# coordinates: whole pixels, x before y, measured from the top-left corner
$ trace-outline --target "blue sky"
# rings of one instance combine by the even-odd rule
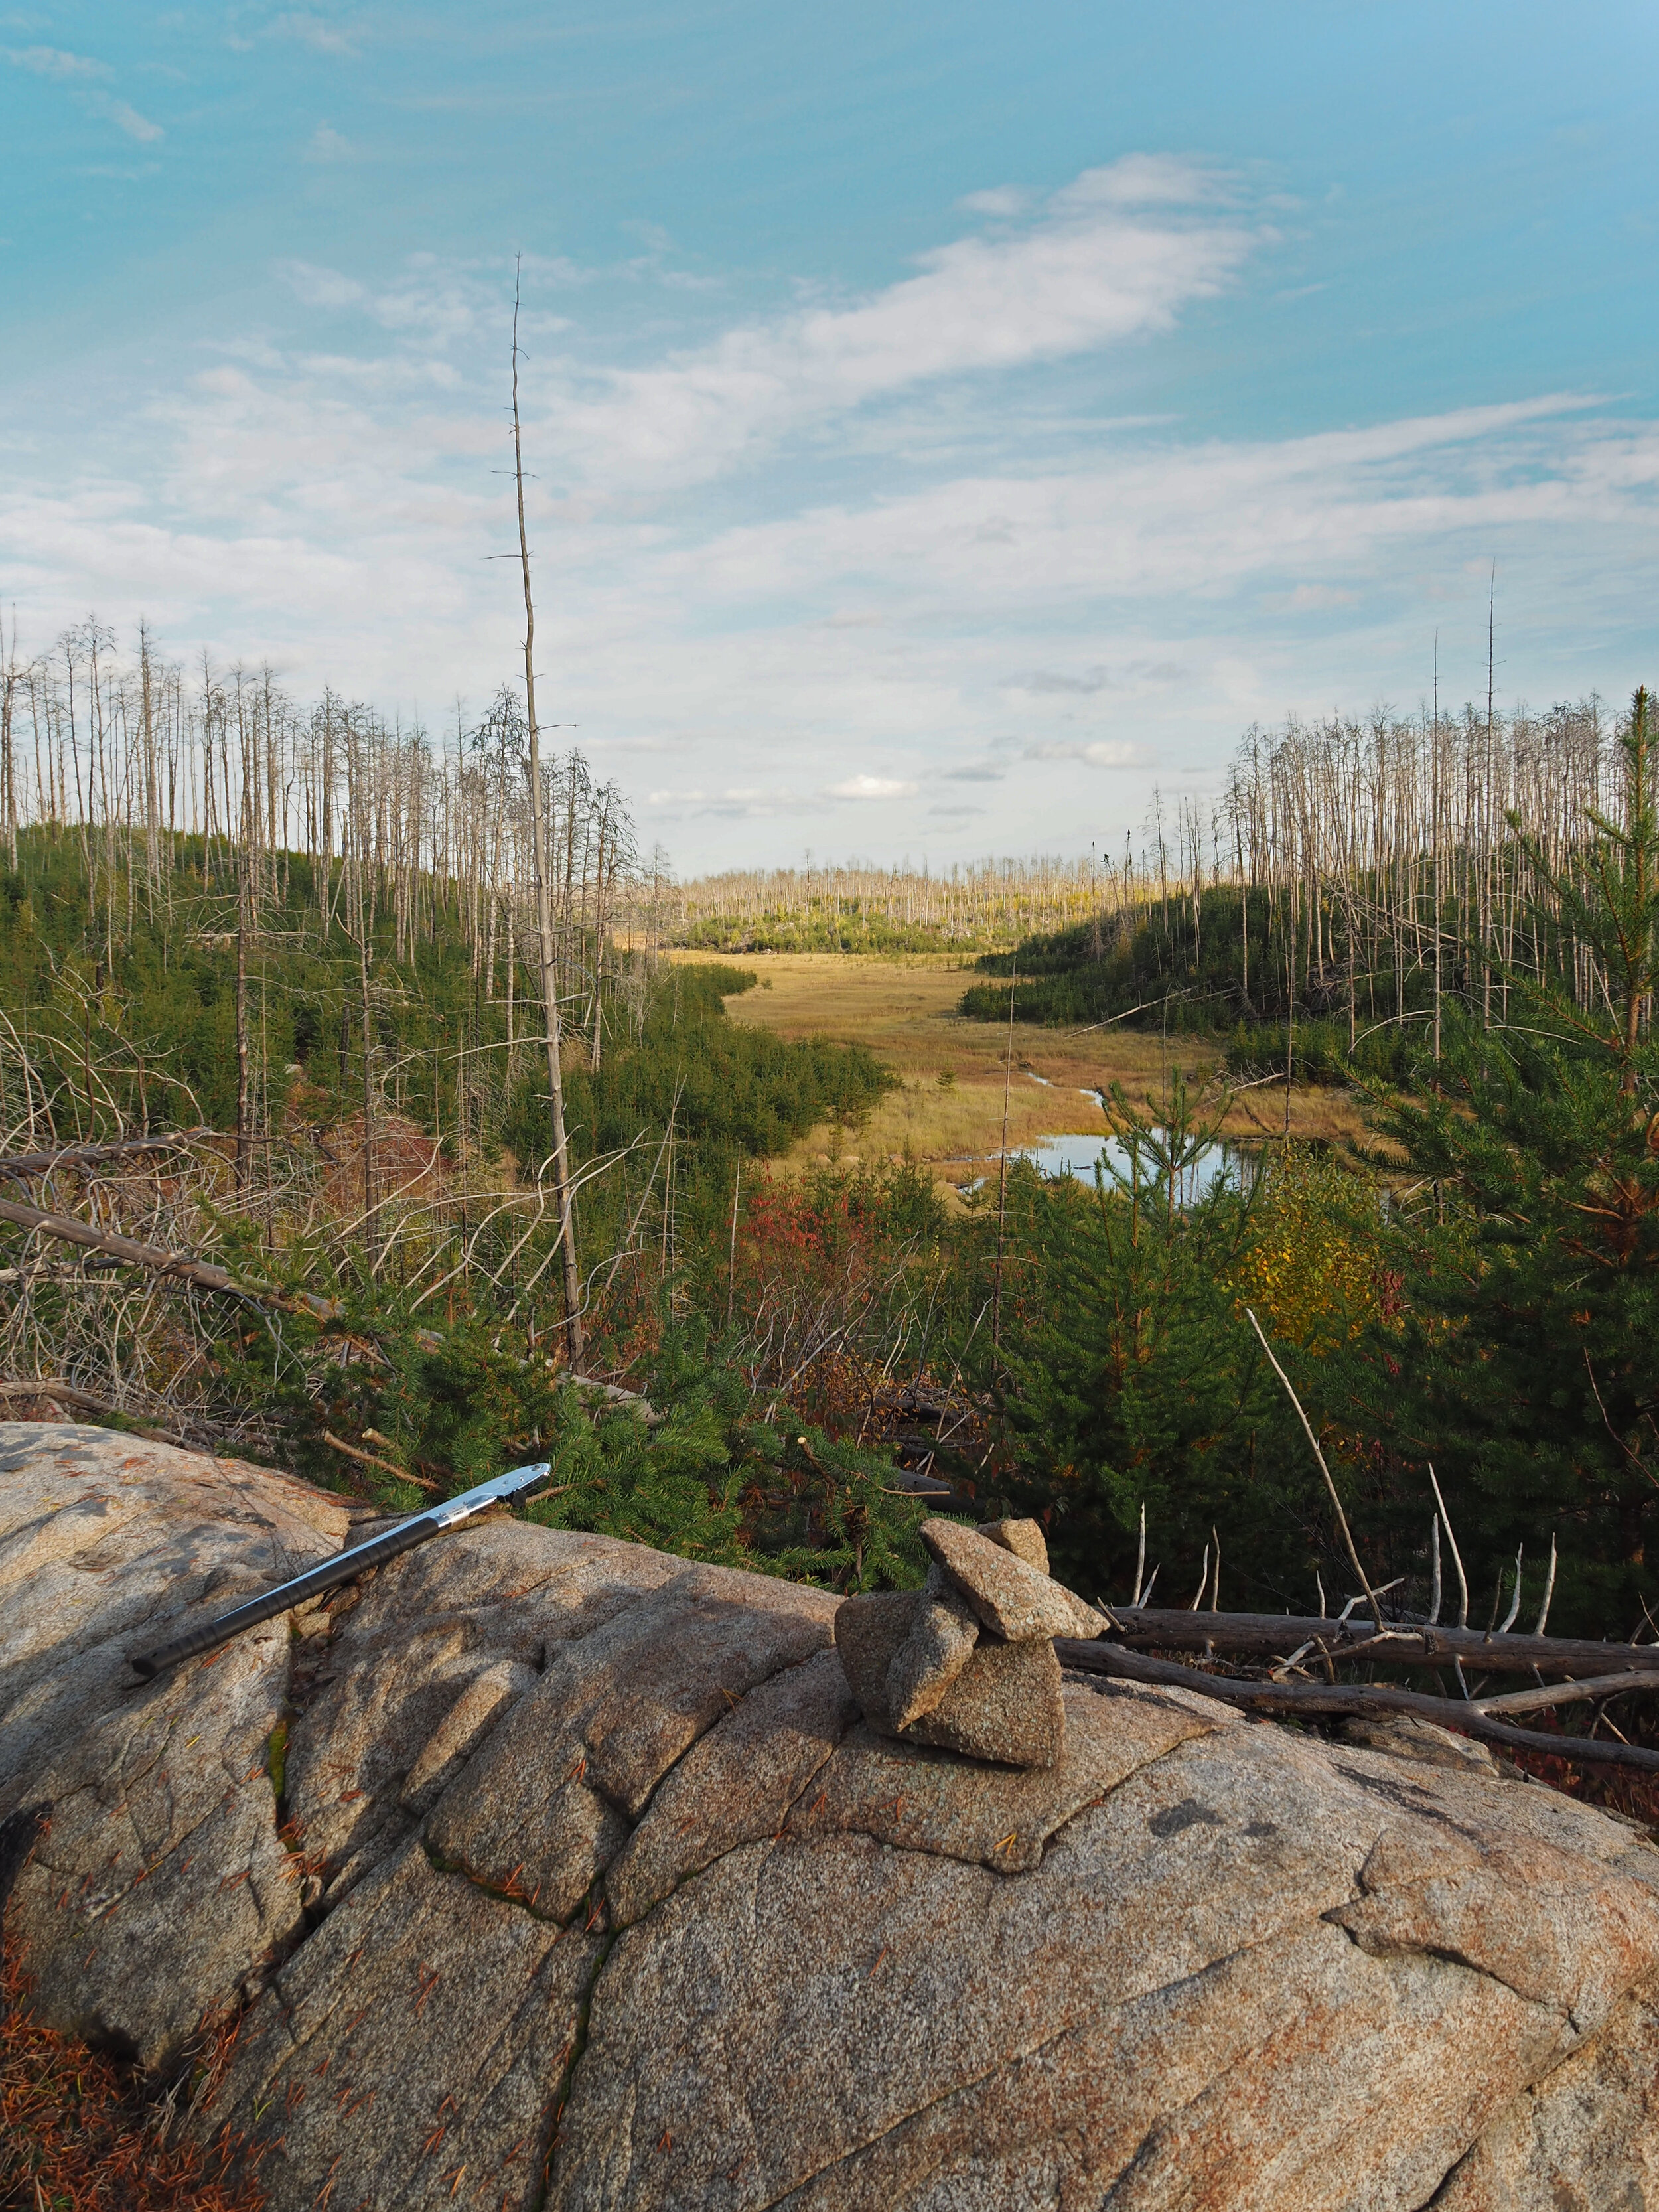
[[[793,5],[715,7],[0,7],[0,589],[27,651],[91,610],[130,633],[143,613],[177,656],[272,661],[301,698],[329,683],[441,730],[511,674],[518,631],[504,428],[513,255],[524,253],[526,396],[544,714],[569,722],[682,869],[856,853],[890,860],[1085,847],[1139,824],[1152,791],[1209,788],[1246,724],[1423,696],[1438,641],[1443,700],[1485,692],[1486,577],[1497,561],[1500,699],[1537,703],[1657,677],[1659,193],[1650,112],[1659,15],[1634,6]]]

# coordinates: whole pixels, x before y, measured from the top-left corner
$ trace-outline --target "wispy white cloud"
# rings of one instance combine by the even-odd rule
[[[362,33],[310,10],[279,12],[263,27],[264,36],[289,40],[303,45],[318,52],[347,58],[356,57],[359,50],[356,41]]]
[[[0,48],[9,64],[48,81],[66,85],[84,111],[113,123],[118,129],[140,143],[155,143],[165,136],[162,127],[102,88],[115,76],[112,69],[99,59],[38,44],[24,48]]]
[[[1026,675],[1007,678],[1005,687],[1012,691],[1087,696],[1104,690],[1109,680],[1104,666],[1097,663],[1091,668],[1077,673],[1040,670]]]
[[[969,192],[961,197],[955,204],[963,210],[994,218],[1012,219],[1024,212],[1035,196],[1026,188],[1012,185]]]
[[[1086,170],[1053,196],[1050,207],[1063,214],[1085,213],[1103,208],[1141,208],[1158,205],[1229,204],[1236,198],[1233,180],[1223,171],[1172,155],[1134,153],[1108,165]]]
[[[1180,681],[1187,672],[1179,661],[1133,656],[1110,665],[1099,661],[1086,668],[1073,670],[1041,669],[1003,678],[1003,687],[1011,693],[1064,697],[1091,697],[1108,690],[1126,690]]]
[[[38,76],[56,81],[82,83],[111,78],[113,73],[109,66],[95,59],[44,46],[35,46],[22,49],[5,48],[5,58],[12,65]]]
[[[334,269],[290,258],[276,263],[276,273],[305,307],[331,313],[362,313],[407,345],[441,348],[476,334],[482,327],[501,325],[510,309],[510,295],[505,295],[499,270],[486,271],[441,263],[428,253],[409,256],[398,278],[373,288]],[[556,319],[539,316],[534,325],[540,333],[559,327]]]
[[[663,820],[675,822],[710,818],[730,820],[769,820],[811,810],[812,801],[802,793],[756,786],[730,787],[718,790],[702,788],[653,790],[648,793],[647,805],[661,810]]]
[[[884,801],[915,796],[920,787],[915,781],[874,775],[866,772],[859,774],[825,787],[824,796],[846,800],[866,801]]]
[[[1297,586],[1288,595],[1286,604],[1291,611],[1298,612],[1322,611],[1358,605],[1359,595],[1356,591],[1314,583],[1304,583]]]
[[[95,112],[105,116],[126,135],[140,143],[149,144],[161,141],[166,135],[163,128],[136,110],[126,101],[100,94],[94,94],[90,102]]]
[[[876,584],[890,623],[915,594],[946,592],[960,617],[994,618],[1011,604],[1075,609],[1113,594],[1144,603],[1182,592],[1213,604],[1247,586],[1291,589],[1316,577],[1325,589],[1366,586],[1382,548],[1461,529],[1536,520],[1577,507],[1604,471],[1614,467],[1644,483],[1659,430],[1590,428],[1575,439],[1570,417],[1595,403],[1579,395],[1556,396],[1280,441],[1164,440],[1023,475],[954,476],[869,503],[820,508],[725,531],[698,550],[701,574],[733,592],[775,594],[805,586],[836,594]],[[1182,656],[1136,654],[1147,673]]]
[[[337,162],[357,158],[358,148],[328,121],[319,121],[303,149],[304,158],[312,162],[323,163]]]
[[[671,233],[660,224],[636,218],[624,219],[620,227],[623,230],[637,238],[650,253],[659,255],[665,254],[672,250],[673,241]]]
[[[1067,742],[1048,740],[1025,747],[1023,757],[1035,761],[1074,761],[1098,768],[1123,769],[1144,765],[1148,758],[1144,748],[1127,741]]]
[[[369,297],[366,286],[335,270],[291,258],[280,261],[276,264],[276,274],[287,283],[304,307],[332,310],[352,308],[364,305]]]
[[[1234,279],[1261,233],[1224,204],[1219,180],[1189,163],[1133,158],[1086,173],[1050,198],[1024,226],[965,237],[920,256],[920,273],[852,302],[814,305],[730,331],[713,344],[647,368],[610,371],[593,391],[562,392],[556,409],[572,456],[597,483],[697,483],[775,445],[792,430],[945,379],[1006,371],[1074,356],[1170,327],[1182,307],[1216,294]]]

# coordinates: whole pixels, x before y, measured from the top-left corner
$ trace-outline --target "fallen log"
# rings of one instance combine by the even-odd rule
[[[1393,1666],[1431,1667],[1455,1662],[1486,1671],[1607,1673],[1610,1664],[1659,1674],[1659,1644],[1647,1646],[1411,1624],[1386,1625],[1380,1633],[1370,1618],[1341,1620],[1309,1617],[1224,1613],[1102,1606],[1115,1637],[1127,1649],[1174,1650],[1284,1659],[1303,1644],[1322,1645],[1333,1661],[1364,1660]]]
[[[96,1228],[79,1219],[10,1200],[0,1200],[0,1220],[192,1284],[197,1287],[254,1303],[303,1310],[321,1319],[334,1319],[339,1309],[332,1302],[303,1292],[288,1296],[268,1287],[240,1284],[224,1267]]]
[[[1659,1677],[1650,1670],[1632,1670],[1620,1674],[1564,1682],[1490,1697],[1481,1697],[1470,1700],[1480,1711],[1505,1714],[1541,1710],[1571,1703],[1601,1701],[1634,1691],[1651,1692],[1659,1688]]]
[[[96,1165],[120,1157],[173,1150],[217,1133],[204,1124],[194,1128],[158,1135],[0,1158],[0,1178],[23,1179],[67,1166]]]
[[[1578,1764],[1620,1765],[1659,1772],[1659,1751],[1596,1739],[1569,1737],[1523,1729],[1484,1713],[1479,1705],[1377,1684],[1296,1684],[1233,1679],[1203,1673],[1190,1666],[1152,1657],[1110,1642],[1056,1638],[1054,1647],[1063,1668],[1152,1685],[1178,1687],[1243,1710],[1290,1717],[1407,1714],[1492,1743],[1547,1753]]]
[[[146,1423],[143,1418],[58,1378],[0,1381],[0,1401],[43,1399],[65,1411],[87,1413],[106,1421],[112,1415],[131,1423],[135,1432],[149,1440],[162,1442],[186,1449],[202,1449],[179,1432]]]

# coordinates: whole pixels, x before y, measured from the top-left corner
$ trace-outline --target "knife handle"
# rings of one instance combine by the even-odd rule
[[[362,1572],[410,1549],[438,1533],[441,1525],[423,1513],[362,1544],[341,1553],[257,1598],[182,1633],[149,1651],[130,1656],[130,1665],[145,1680],[184,1660],[210,1651],[250,1627],[288,1612],[311,1597],[349,1582]]]

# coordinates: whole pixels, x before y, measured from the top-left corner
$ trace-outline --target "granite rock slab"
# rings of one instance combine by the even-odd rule
[[[385,1566],[329,1607],[140,1686],[124,1654],[179,1619],[349,1539],[348,1509],[284,1476],[62,1424],[0,1426],[0,1867],[11,1932],[49,2023],[133,2057],[179,2097],[176,2126],[256,2170],[270,2212],[708,2207],[738,2212],[1614,2212],[1659,2202],[1659,1852],[1642,1832],[1492,1763],[1437,1765],[1415,1736],[1364,1745],[1249,1720],[1193,1690],[1065,1677],[1063,1743],[1053,1766],[1020,1770],[884,1734],[858,1715],[842,1663],[869,1601],[703,1568],[603,1539],[507,1522],[460,1529]],[[878,1607],[884,1676],[917,1594]]]

